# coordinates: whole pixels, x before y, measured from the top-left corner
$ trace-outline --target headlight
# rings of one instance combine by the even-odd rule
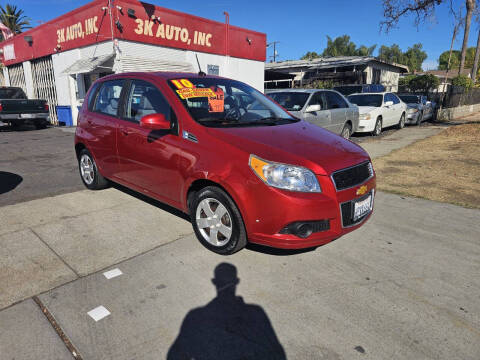
[[[408,112],[410,113],[414,113],[418,112],[418,109],[416,108],[408,108]]]
[[[252,154],[250,155],[249,164],[251,168],[257,176],[269,186],[292,191],[305,192],[321,192],[321,188],[315,175],[309,170],[305,168],[286,164],[270,162],[259,158]]]
[[[371,119],[371,115],[368,113],[366,114],[360,114],[359,116],[359,120],[369,120]]]

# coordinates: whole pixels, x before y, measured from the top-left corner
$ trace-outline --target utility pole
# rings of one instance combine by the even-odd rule
[[[272,44],[273,46],[273,62],[276,62],[276,54],[277,56],[276,49],[276,44],[281,43],[278,41],[274,41],[272,42],[268,44],[267,43],[267,48],[271,46]]]

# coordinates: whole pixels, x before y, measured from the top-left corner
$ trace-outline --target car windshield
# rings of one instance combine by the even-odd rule
[[[399,95],[400,99],[404,102],[407,103],[420,103],[420,98],[419,96],[411,95]]]
[[[201,77],[197,78],[182,78],[169,80],[168,83],[195,121],[209,127],[228,127],[269,126],[282,125],[299,121],[257,90],[241,82],[227,79],[208,77]]]
[[[289,111],[300,111],[304,106],[310,95],[310,93],[294,92],[275,92],[266,94],[278,103],[283,107]]]
[[[379,94],[359,94],[357,95],[352,95],[348,96],[348,100],[352,103],[357,105],[358,106],[364,106],[381,107],[382,103],[382,100],[383,96]]]
[[[0,99],[27,99],[26,95],[25,94],[21,88],[0,88]]]

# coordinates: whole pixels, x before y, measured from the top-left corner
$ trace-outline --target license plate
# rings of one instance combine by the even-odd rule
[[[354,212],[353,221],[355,221],[362,217],[370,211],[371,209],[372,198],[372,194],[371,193],[368,197],[363,200],[355,202],[354,205]]]
[[[25,118],[29,119],[34,117],[34,115],[32,114],[20,114],[20,118]]]

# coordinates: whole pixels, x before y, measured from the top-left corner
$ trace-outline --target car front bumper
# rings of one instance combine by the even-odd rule
[[[376,182],[375,176],[365,182],[354,187],[337,192],[330,178],[326,176],[317,176],[322,188],[322,193],[305,193],[293,192],[272,188],[262,183],[257,185],[265,187],[260,191],[249,192],[255,195],[250,198],[247,208],[248,218],[246,222],[248,237],[250,242],[277,248],[292,249],[299,249],[320,246],[338,238],[358,228],[369,219],[373,211],[373,198],[372,207],[368,214],[352,225],[346,226],[342,223],[342,204],[348,203],[365,195],[365,191],[374,197]],[[309,237],[303,238],[296,235],[280,233],[289,224],[301,222],[320,222],[328,220],[329,228],[322,231],[313,232]],[[360,187],[362,187],[362,195],[356,195]]]
[[[414,113],[408,113],[407,111],[406,122],[407,123],[416,123],[418,119],[419,115],[420,117],[420,113],[419,111]]]
[[[375,128],[375,119],[371,118],[373,119],[365,120],[359,120],[359,121],[356,133],[357,132],[373,132]]]

